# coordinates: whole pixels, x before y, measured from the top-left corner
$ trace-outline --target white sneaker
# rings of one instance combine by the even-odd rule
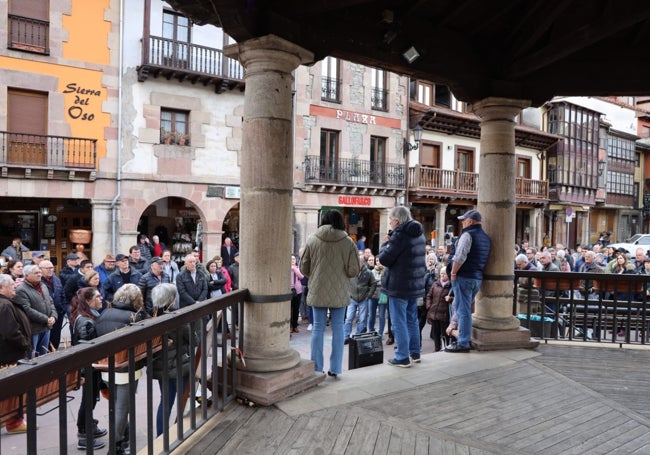
[[[308,331],[312,331],[313,325],[310,323],[307,328]]]

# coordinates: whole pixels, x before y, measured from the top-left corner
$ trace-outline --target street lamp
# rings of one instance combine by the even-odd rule
[[[406,138],[403,139],[403,151],[405,157],[408,152],[413,150],[417,150],[419,146],[419,143],[422,137],[423,129],[418,123],[412,130],[415,144],[414,145],[410,144]]]
[[[597,170],[598,176],[602,176],[603,172],[604,173],[606,162],[605,160],[600,160],[598,161]]]

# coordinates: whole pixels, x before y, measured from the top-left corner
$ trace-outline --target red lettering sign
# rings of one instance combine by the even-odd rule
[[[344,205],[370,206],[372,202],[371,197],[353,196],[339,196],[338,199],[339,204]]]

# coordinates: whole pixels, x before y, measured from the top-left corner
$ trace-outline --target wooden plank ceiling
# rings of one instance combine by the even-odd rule
[[[220,26],[238,42],[270,34],[277,35],[314,52],[317,60],[329,55],[448,85],[454,94],[463,101],[474,102],[489,96],[528,99],[536,106],[556,95],[650,95],[650,63],[646,50],[650,32],[650,3],[646,0],[379,0],[185,0],[167,0],[170,4],[200,24],[208,23]],[[401,55],[413,45],[421,56],[410,65]]]

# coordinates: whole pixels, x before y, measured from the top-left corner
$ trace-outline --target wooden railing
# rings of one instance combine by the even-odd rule
[[[238,61],[224,56],[221,50],[200,45],[154,36],[144,38],[145,51],[143,64],[178,70],[186,72],[206,75],[241,81],[244,77],[244,69]]]
[[[198,338],[190,337],[189,348],[192,380],[188,381],[189,396],[193,398],[200,392],[200,407],[189,406],[189,416],[184,419],[182,405],[175,407],[174,424],[163,422],[162,453],[169,453],[229,403],[235,400],[238,394],[236,377],[239,366],[237,352],[241,353],[244,345],[244,302],[248,297],[248,291],[244,289],[186,307],[158,317],[148,319],[70,348],[57,351],[14,366],[0,368],[0,415],[25,415],[29,430],[23,439],[16,437],[11,441],[15,453],[39,453],[39,445],[52,444],[42,438],[52,437],[52,432],[37,432],[38,418],[37,407],[46,400],[56,400],[59,406],[59,453],[68,453],[68,435],[73,433],[67,426],[70,409],[66,395],[70,387],[78,387],[78,372],[83,369],[85,380],[89,381],[93,364],[107,357],[109,408],[115,409],[115,371],[119,356],[125,354],[130,383],[129,393],[137,397],[137,406],[146,406],[145,419],[139,418],[134,411],[136,404],[132,402],[129,419],[129,444],[131,453],[154,453],[154,420],[161,394],[152,376],[154,345],[162,339],[161,355],[166,359],[169,334],[192,327]],[[239,314],[239,327],[231,326],[232,339],[225,339],[228,327],[219,315],[228,309]],[[136,360],[140,351],[148,373],[142,380],[146,382],[136,395],[135,371],[142,367]],[[107,421],[108,431],[107,442],[116,439],[115,416],[112,410]],[[182,382],[182,368],[172,375],[163,370],[163,384],[170,379]],[[89,395],[86,404],[88,411],[94,407],[93,399]],[[210,331],[207,321],[219,321]],[[145,438],[137,428],[145,428]],[[86,412],[88,421],[92,412]]]
[[[409,189],[428,190],[432,192],[469,194],[476,194],[478,190],[478,184],[479,174],[477,173],[443,169],[419,165],[409,169]],[[527,179],[518,177],[515,184],[516,192],[516,197],[525,198],[542,199],[548,199],[548,181]]]
[[[0,131],[0,164],[23,166],[38,166],[50,168],[71,169],[94,169],[96,165],[97,143],[96,139],[30,134],[4,131]]]

